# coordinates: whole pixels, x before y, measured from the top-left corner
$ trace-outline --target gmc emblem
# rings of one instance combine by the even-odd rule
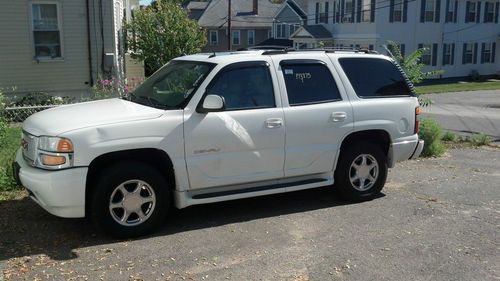
[[[28,150],[28,142],[26,140],[22,139],[21,141],[21,145],[24,150]]]

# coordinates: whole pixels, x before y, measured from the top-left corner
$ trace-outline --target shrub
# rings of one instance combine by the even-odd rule
[[[457,142],[459,141],[459,137],[455,134],[449,131],[446,131],[442,137],[442,140],[445,141],[453,142]]]
[[[478,133],[480,134],[475,134],[470,137],[469,139],[470,143],[474,146],[478,146],[487,145],[491,143],[491,138],[487,135],[483,133]]]
[[[430,118],[423,119],[420,124],[419,137],[425,141],[425,144],[422,152],[422,156],[427,157],[434,156],[438,156],[442,155],[445,151],[444,145],[441,141],[442,137],[442,131],[441,127],[437,123],[437,122]]]

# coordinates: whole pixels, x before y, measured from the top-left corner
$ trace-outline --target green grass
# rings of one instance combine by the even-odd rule
[[[12,175],[12,170],[11,166],[14,159],[16,150],[20,147],[21,132],[21,128],[17,127],[13,128],[7,128],[6,135],[0,147],[0,201],[16,197],[20,190],[13,180]]]
[[[441,84],[421,86],[416,86],[416,92],[419,94],[442,93],[447,92],[475,91],[478,90],[500,90],[500,81],[491,81],[487,82],[477,82],[457,83]]]

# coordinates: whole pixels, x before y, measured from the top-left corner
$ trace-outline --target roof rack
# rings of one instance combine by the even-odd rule
[[[321,52],[330,53],[350,51],[350,52],[370,54],[379,54],[377,51],[371,50],[364,48],[322,48],[300,49],[296,49],[288,47],[284,47],[276,48],[276,45],[275,48],[261,48],[256,50],[264,50],[266,51],[261,54],[264,55],[285,54],[291,52]]]

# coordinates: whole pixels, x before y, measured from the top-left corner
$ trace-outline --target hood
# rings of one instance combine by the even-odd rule
[[[29,133],[38,136],[42,135],[57,136],[65,132],[83,128],[122,122],[126,122],[156,118],[162,115],[165,111],[158,109],[142,105],[121,99],[109,99],[62,106],[42,111],[31,116],[23,122],[23,129]]]

